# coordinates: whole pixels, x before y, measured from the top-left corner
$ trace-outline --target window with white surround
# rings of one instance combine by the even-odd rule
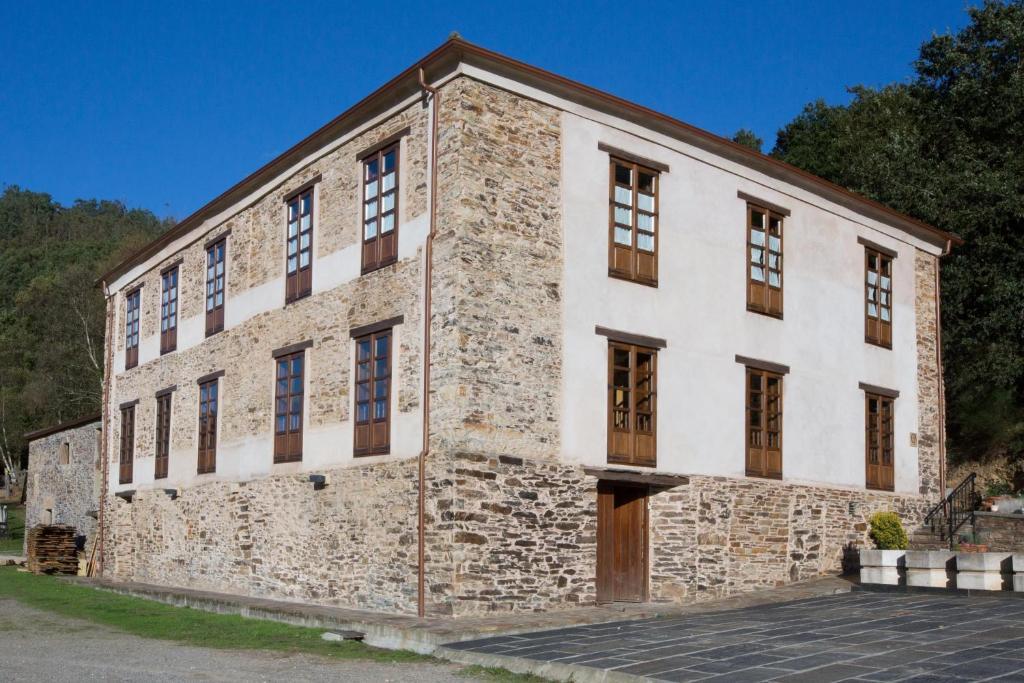
[[[290,198],[287,203],[286,302],[292,302],[311,294],[312,286],[313,199],[314,192],[312,187]]]

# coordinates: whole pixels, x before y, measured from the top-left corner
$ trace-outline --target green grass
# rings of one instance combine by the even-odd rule
[[[490,667],[484,667],[476,665],[466,667],[459,671],[459,676],[475,679],[492,683],[549,683],[551,680],[530,674],[520,674],[514,673],[502,668]]]
[[[307,653],[342,659],[359,659],[383,662],[412,662],[435,661],[431,658],[406,651],[382,650],[351,641],[329,642],[321,638],[322,629],[308,628],[232,615],[217,614],[174,606],[67,583],[52,577],[19,572],[13,567],[0,567],[0,597],[14,598],[26,605],[66,616],[99,623],[137,636],[172,641],[188,645],[225,649],[260,650]]]
[[[340,659],[359,659],[386,663],[437,662],[434,658],[407,651],[383,650],[352,641],[330,642],[320,638],[324,629],[301,627],[275,622],[207,612],[174,606],[69,583],[50,576],[41,576],[18,571],[15,567],[0,567],[0,598],[13,598],[28,606],[70,617],[98,623],[141,637],[166,640],[193,646],[239,650],[258,650],[313,654]],[[516,674],[500,668],[469,666],[459,670],[459,675],[491,683],[546,683],[546,679],[531,675]]]
[[[23,551],[24,527],[24,516],[25,512],[23,507],[8,506],[8,525],[10,532],[9,538],[0,539],[0,554],[12,554],[21,555]]]

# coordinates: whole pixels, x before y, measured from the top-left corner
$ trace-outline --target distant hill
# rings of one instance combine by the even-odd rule
[[[170,227],[174,221],[160,219],[148,210],[129,209],[117,201],[79,200],[69,207],[54,201],[50,195],[8,186],[0,197],[0,470],[21,467],[28,449],[23,433],[100,410],[105,319],[104,298],[95,280],[111,266]]]

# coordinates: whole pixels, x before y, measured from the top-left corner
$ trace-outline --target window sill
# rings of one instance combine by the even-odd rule
[[[297,456],[291,456],[286,458],[282,457],[275,456],[273,460],[273,465],[284,464],[288,464],[293,463],[302,462],[302,455],[300,454]]]
[[[363,266],[361,270],[361,275],[366,275],[396,264],[398,261],[397,257],[395,258],[369,267]]]
[[[752,478],[765,479],[777,481],[782,481],[782,474],[773,475],[758,473],[747,471],[745,476]]]
[[[752,307],[749,304],[747,307],[747,311],[763,316],[780,320],[784,319],[783,313],[773,313],[765,311]]]
[[[304,300],[305,299],[310,297],[313,292],[309,291],[299,295],[291,299],[286,299],[284,305],[285,309],[286,308],[291,305],[293,305]]]
[[[892,350],[892,344],[886,344],[865,338],[865,343],[869,345],[888,350]]]
[[[656,461],[652,463],[641,463],[632,461],[628,458],[624,458],[608,455],[606,461],[608,464],[623,465],[656,469],[657,465]]]
[[[648,280],[634,277],[609,269],[607,274],[610,278],[633,283],[657,289],[658,287],[658,280]]]
[[[867,485],[866,484],[865,489],[871,491],[885,492],[894,493],[895,490],[894,487],[889,488],[885,487],[878,487]]]
[[[384,455],[390,455],[390,447],[386,448],[359,452],[354,452],[352,457],[357,458],[368,457]]]

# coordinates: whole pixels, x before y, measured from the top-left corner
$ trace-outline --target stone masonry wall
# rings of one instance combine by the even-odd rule
[[[981,512],[977,514],[973,527],[978,543],[987,544],[991,552],[1024,552],[1024,514],[1010,514]]]
[[[690,484],[655,493],[650,497],[651,599],[677,602],[698,600],[787,583],[841,570],[844,546],[851,542],[862,548],[873,547],[868,537],[868,518],[878,510],[897,511],[907,529],[918,527],[932,502],[927,498],[861,490],[802,485],[750,478],[690,477]]]
[[[945,433],[940,433],[939,397],[940,393],[940,377],[938,367],[938,332],[936,314],[936,294],[935,279],[938,263],[937,258],[918,249],[915,253],[915,298],[918,363],[918,461],[920,494],[937,499],[942,490],[941,473],[942,469],[940,443],[945,440]]]
[[[204,314],[205,242],[229,230],[227,288],[228,297],[283,276],[285,264],[285,211],[283,199],[288,193],[320,174],[314,229],[314,247],[317,257],[326,256],[346,247],[360,244],[360,205],[357,198],[361,185],[361,164],[355,157],[361,151],[407,127],[400,172],[400,219],[403,224],[425,213],[427,202],[426,175],[427,171],[426,128],[428,124],[425,109],[418,103],[349,141],[300,170],[253,204],[233,216],[185,249],[169,256],[122,289],[122,293],[143,284],[139,334],[144,338],[158,334],[160,315],[159,305],[161,269],[183,258],[179,273],[180,289],[180,314],[183,319]],[[124,343],[124,299],[118,298],[116,337],[120,349]]]
[[[87,513],[98,511],[99,504],[99,437],[100,421],[91,423],[46,436],[30,442],[26,500],[26,530],[46,522],[46,510],[52,510],[52,523],[71,525],[91,543],[98,522]],[[69,444],[69,456],[67,465],[60,462],[61,445],[65,443]]]
[[[416,255],[284,307],[283,288],[279,304],[186,349],[179,331],[179,349],[115,375],[111,400],[108,458],[112,472],[117,472],[120,403],[140,399],[136,411],[135,472],[154,468],[156,391],[176,385],[172,401],[171,440],[172,474],[177,458],[197,459],[197,377],[223,369],[218,444],[244,441],[254,435],[270,436],[272,425],[272,349],[309,339],[314,345],[307,353],[304,418],[307,428],[349,421],[352,402],[348,387],[354,363],[348,329],[400,315],[405,319],[397,335],[400,346],[393,373],[400,413],[418,411],[421,370],[422,249]],[[426,212],[426,114],[419,102],[307,166],[256,202],[209,232],[211,238],[228,230],[227,309],[240,292],[263,284],[284,274],[284,196],[319,173],[322,177],[315,209],[314,244],[319,257],[359,244],[360,205],[357,200],[361,166],[356,153],[408,126],[411,130],[403,139],[399,211],[402,225]],[[180,326],[195,316],[202,326],[206,239],[202,239],[169,257],[122,290],[115,305],[115,340],[121,349],[124,343],[125,292],[143,283],[140,327],[143,339],[158,332],[160,269],[180,259]],[[340,444],[338,454],[351,453],[351,444]]]
[[[500,611],[542,611],[595,603],[597,479],[585,475],[580,468],[543,459],[529,459],[512,456],[462,453],[452,456],[453,504],[442,516],[440,526],[452,530],[451,556],[454,573],[452,593],[456,615]]]
[[[130,503],[110,495],[107,510],[110,522],[107,540],[110,549],[107,576],[116,579],[205,590],[415,614],[416,606],[416,460],[405,461],[330,470],[328,486],[316,492],[306,475],[281,475],[245,482],[214,482],[183,489],[175,500],[159,489],[139,490]]]
[[[558,453],[560,420],[562,248],[560,195],[561,135],[558,110],[462,76],[443,88],[441,155],[438,169],[439,209],[435,264],[435,336],[432,384],[439,397],[431,417],[441,446],[453,451],[551,458]]]

